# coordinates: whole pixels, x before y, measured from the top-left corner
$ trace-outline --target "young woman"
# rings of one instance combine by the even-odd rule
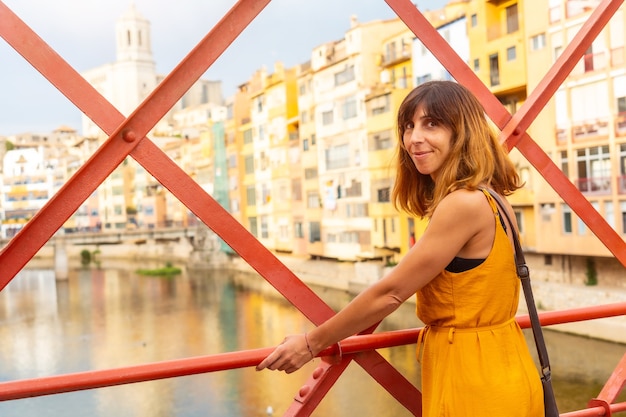
[[[426,325],[420,333],[417,347],[422,369],[422,408],[424,417],[471,417],[482,416],[543,417],[543,394],[539,375],[516,319],[520,287],[516,272],[513,246],[506,230],[517,230],[515,224],[506,224],[487,188],[503,196],[509,195],[521,186],[517,173],[486,118],[483,108],[470,91],[455,82],[433,81],[418,86],[403,101],[397,116],[399,138],[396,177],[393,193],[394,206],[416,216],[429,218],[429,223],[423,235],[390,273],[357,296],[342,310],[326,322],[304,335],[288,336],[257,368],[293,372],[309,361],[320,351],[379,322],[413,294],[417,294],[417,315]],[[507,203],[509,214],[514,219],[512,208]]]

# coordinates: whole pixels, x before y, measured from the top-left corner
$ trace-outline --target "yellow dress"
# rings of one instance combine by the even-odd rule
[[[483,263],[472,269],[458,273],[444,271],[417,293],[417,315],[426,325],[419,338],[417,353],[422,365],[422,408],[424,417],[544,417],[543,392],[538,370],[532,358],[521,330],[514,318],[518,307],[520,284],[516,272],[513,249],[501,224],[495,202],[487,192],[483,190],[493,210],[496,232],[492,250]]]

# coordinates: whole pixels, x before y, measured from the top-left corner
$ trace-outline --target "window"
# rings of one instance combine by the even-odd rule
[[[307,193],[307,208],[320,208],[320,200],[318,192],[310,191],[308,192]]]
[[[322,113],[322,124],[324,125],[328,125],[333,123],[334,119],[333,111],[331,110]]]
[[[309,241],[310,243],[319,242],[321,241],[321,227],[319,222],[310,222],[309,225]]]
[[[303,147],[303,151],[308,151],[309,149],[309,140],[307,139],[303,139],[302,145]]]
[[[263,96],[260,96],[255,99],[256,107],[257,112],[262,112],[263,110],[263,106],[264,100]]]
[[[254,185],[250,186],[247,186],[246,191],[247,206],[252,206],[256,205],[256,190]]]
[[[377,191],[377,201],[380,202],[389,202],[390,200],[390,189],[388,186],[387,188],[379,189]]]
[[[386,95],[379,96],[369,100],[368,105],[369,111],[372,116],[387,113],[390,111],[390,94],[384,94]]]
[[[560,152],[561,166],[561,171],[567,176],[569,176],[568,171],[569,173],[569,164],[568,162],[567,151],[562,151]]]
[[[297,179],[292,179],[291,190],[292,197],[294,201],[301,201],[302,199],[302,180],[299,178],[295,178]]]
[[[245,156],[245,173],[248,174],[253,174],[254,172],[254,158],[252,155],[249,155]]]
[[[313,179],[318,177],[318,172],[317,168],[306,168],[304,173],[305,179]]]
[[[269,233],[268,228],[269,230],[269,225],[268,216],[262,216],[261,219],[261,238],[269,238]]]
[[[343,102],[342,109],[342,115],[344,120],[345,120],[356,117],[357,115],[357,101],[355,97],[351,97],[347,99]]]
[[[248,144],[253,142],[253,140],[252,129],[247,129],[243,132],[243,136],[244,144]]]
[[[544,255],[544,265],[552,265],[552,255]]]
[[[622,233],[625,234],[626,234],[626,201],[620,201],[620,206],[622,225]]]
[[[325,150],[325,156],[326,168],[329,170],[341,168],[345,168],[349,166],[349,144],[344,144],[330,148]]]
[[[605,201],[604,204],[604,217],[610,227],[616,230],[614,207],[614,206],[612,201]]]
[[[476,27],[478,24],[477,14],[472,14],[470,19],[471,25],[471,27]]]
[[[494,54],[489,56],[490,72],[490,84],[491,86],[495,86],[499,85],[499,65],[498,54]]]
[[[480,61],[477,57],[473,62],[473,68],[475,72],[478,72],[480,69]]]
[[[532,51],[543,49],[546,45],[545,33],[541,33],[530,38],[530,47]]]
[[[618,185],[620,194],[626,194],[626,144],[621,144],[620,147],[619,158],[620,174],[619,181]]]
[[[515,46],[507,48],[507,61],[512,61],[516,60],[516,47]]]
[[[256,238],[258,235],[258,229],[257,218],[255,217],[250,217],[248,220],[249,226],[249,230]]]
[[[568,205],[564,204],[561,205],[562,213],[562,229],[564,234],[571,234],[572,232],[572,216],[571,209]]]
[[[610,192],[611,180],[611,164],[608,145],[581,149],[577,150],[578,189],[583,192],[600,192],[605,193]]]
[[[419,85],[427,82],[431,80],[431,78],[432,78],[430,74],[425,74],[427,75],[418,76],[416,79],[416,84]]]
[[[377,132],[370,135],[369,145],[371,149],[375,150],[379,150],[388,149],[393,147],[392,134],[392,130],[386,130],[384,131]]]
[[[294,237],[298,239],[304,238],[304,229],[303,224],[301,221],[298,221],[294,222]]]
[[[519,30],[518,11],[517,3],[506,8],[506,28],[508,34],[515,32]]]
[[[345,189],[345,196],[348,197],[358,197],[362,195],[362,191],[361,182],[354,180],[352,180],[350,186]]]
[[[617,105],[618,113],[620,113],[621,114],[626,112],[626,97],[618,97],[617,100]]]
[[[355,72],[354,65],[350,65],[352,66],[347,67],[343,70],[335,74],[334,79],[335,77],[335,86],[338,86],[354,80],[355,78]]]

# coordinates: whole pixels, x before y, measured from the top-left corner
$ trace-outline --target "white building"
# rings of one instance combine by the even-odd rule
[[[133,3],[129,8],[118,20],[116,26],[116,61],[84,72],[83,77],[114,106],[123,114],[128,116],[148,97],[165,76],[158,74],[152,52],[150,22],[137,11]],[[116,169],[98,189],[99,209],[103,229],[122,229],[137,221],[136,215],[142,208],[142,197],[149,194],[146,186],[153,186],[156,181],[143,169],[137,167],[134,161],[128,159]],[[222,106],[223,102],[221,82],[200,79],[191,88],[174,106],[170,111],[152,130],[149,137],[160,136],[154,142],[161,147],[166,140],[162,140],[177,132],[184,132],[185,137],[189,136],[189,132],[201,131],[197,128],[187,129],[181,125],[191,115],[205,114],[206,105]],[[83,115],[83,136],[102,140],[108,137],[92,120]],[[185,116],[174,117],[179,112]]]

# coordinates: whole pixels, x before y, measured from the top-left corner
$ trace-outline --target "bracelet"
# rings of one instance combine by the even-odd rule
[[[343,358],[343,354],[342,349],[340,342],[338,342],[336,343],[339,356],[339,360],[340,362]]]
[[[305,333],[304,336],[306,344],[308,350],[311,355],[312,359],[315,357],[311,348],[308,340],[307,333]]]

